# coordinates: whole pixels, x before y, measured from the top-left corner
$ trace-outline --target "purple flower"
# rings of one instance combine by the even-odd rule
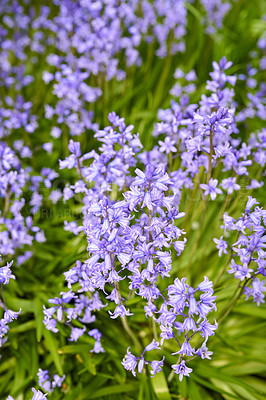
[[[52,319],[45,317],[43,321],[43,322],[46,327],[46,329],[50,330],[55,333],[56,333],[60,330],[57,328],[56,327],[57,321],[54,319]]]
[[[59,387],[61,387],[64,380],[65,380],[65,376],[64,374],[61,378],[59,375],[56,374],[54,375],[53,376],[52,388]]]
[[[130,347],[128,347],[127,352],[127,353],[123,359],[122,364],[125,369],[131,371],[134,376],[136,376],[135,367],[136,369],[137,364],[137,360],[135,356],[129,351]]]
[[[138,373],[142,373],[144,366],[144,360],[142,357],[139,361],[138,366]]]
[[[200,356],[203,359],[208,358],[206,359],[211,359],[211,355],[214,353],[210,351],[208,351],[207,347],[203,344],[201,348],[197,350],[196,354]]]
[[[50,378],[49,379],[49,374],[48,370],[43,370],[39,368],[37,375],[38,377],[38,383],[41,388],[46,391],[50,393],[52,392]]]
[[[102,346],[100,341],[96,340],[96,342],[95,342],[93,350],[91,350],[91,352],[96,353],[105,352],[105,351]]]
[[[264,286],[265,282],[264,280],[262,281],[261,281],[257,278],[255,278],[252,283],[250,288],[248,287],[245,288],[246,301],[250,296],[253,297],[253,302],[256,302],[258,306],[262,303],[266,302],[265,301],[264,298],[265,296],[263,292],[266,292],[266,287]]]
[[[159,343],[154,340],[156,339],[153,339],[151,343],[147,346],[145,348],[143,352],[144,355],[144,352],[154,350],[160,349],[159,344]]]
[[[170,139],[170,137],[166,137],[164,141],[165,142],[160,141],[158,142],[160,146],[160,152],[166,152],[164,153],[169,154],[171,152],[177,152],[177,150],[175,146],[175,141]]]
[[[4,318],[2,319],[7,323],[12,322],[12,320],[17,319],[17,318],[21,311],[21,309],[17,312],[15,312],[11,310],[5,310],[4,314]]]
[[[75,142],[71,139],[69,142],[68,149],[69,147],[69,151],[77,157],[80,157],[81,155],[80,144],[79,142]]]
[[[123,317],[133,315],[133,313],[130,313],[128,309],[127,311],[126,308],[122,305],[118,305],[115,309],[114,313],[113,313],[109,311],[109,315],[110,314],[112,319],[114,319],[118,317],[122,317],[123,319]]]
[[[3,267],[0,268],[0,283],[7,284],[8,284],[10,279],[15,279],[15,277],[11,272],[10,268],[13,263],[13,261],[9,262],[11,263],[7,263],[7,265]]]
[[[46,398],[47,394],[44,395],[42,392],[38,390],[37,392],[35,388],[32,388],[32,390],[34,394],[32,398],[32,400],[46,400]]]
[[[189,377],[189,375],[192,371],[192,369],[187,367],[185,364],[185,363],[184,359],[180,364],[172,365],[172,367],[175,373],[179,375],[179,379],[181,383],[182,380],[184,375]]]
[[[176,353],[172,353],[175,354],[177,354],[189,356],[191,357],[195,351],[195,349],[192,349],[192,348],[189,342],[185,341],[184,341],[182,345],[180,350]]]
[[[250,278],[253,271],[253,269],[248,268],[248,264],[246,263],[245,263],[242,265],[240,265],[236,264],[234,260],[232,260],[230,266],[231,267],[227,272],[230,274],[234,273],[234,275],[236,279],[240,279],[240,281],[242,281],[246,278]]]
[[[204,195],[205,196],[210,195],[212,200],[216,200],[215,199],[217,195],[218,194],[222,194],[222,193],[221,189],[217,188],[218,180],[216,179],[211,178],[208,184],[200,184],[200,187],[205,190]]]
[[[213,240],[216,244],[217,246],[216,247],[219,251],[218,255],[219,255],[220,258],[223,253],[226,254],[228,254],[227,247],[228,249],[228,245],[227,242],[223,240],[223,236],[221,236],[220,239],[218,239],[214,238]]]
[[[227,191],[228,194],[232,194],[234,190],[240,190],[240,186],[237,184],[236,183],[236,177],[229,177],[231,178],[223,179],[223,180],[221,184],[222,188]]]
[[[256,199],[251,197],[250,195],[248,198],[248,201],[246,205],[245,213],[249,213],[251,209],[255,204],[259,204],[257,200]]]
[[[158,373],[161,372],[162,368],[164,364],[164,361],[165,357],[162,357],[164,358],[160,361],[155,360],[151,362],[150,367],[151,365],[151,375],[154,376]]]
[[[79,337],[83,335],[86,329],[85,325],[82,329],[80,328],[72,328],[71,333],[71,335],[69,341],[77,341]]]

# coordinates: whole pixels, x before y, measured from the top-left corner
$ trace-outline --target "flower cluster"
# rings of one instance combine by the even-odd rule
[[[0,33],[1,47],[1,62],[0,85],[8,89],[12,95],[5,96],[0,105],[0,118],[1,122],[0,137],[9,135],[14,129],[28,133],[34,132],[38,126],[37,116],[32,111],[32,101],[23,94],[21,89],[34,86],[35,77],[26,71],[25,60],[30,56],[31,64],[41,67],[43,81],[46,87],[41,89],[50,91],[53,101],[45,105],[45,118],[51,121],[51,134],[55,137],[60,137],[62,129],[69,129],[71,135],[79,135],[86,130],[97,129],[97,123],[93,122],[93,113],[90,106],[103,94],[105,81],[125,79],[127,70],[134,65],[139,66],[142,62],[139,49],[145,42],[149,44],[154,43],[156,55],[161,57],[185,51],[185,40],[187,20],[187,8],[184,0],[158,0],[154,2],[129,0],[94,1],[53,1],[50,5],[41,6],[39,13],[32,7],[29,14],[25,5],[6,0],[1,5],[0,12],[3,16],[3,28]],[[228,4],[218,0],[207,2],[202,0],[201,4],[207,13],[207,20],[213,32],[215,26],[221,28],[224,15],[229,11]],[[44,56],[48,51],[44,65]],[[96,84],[96,76],[100,78]]]
[[[31,168],[24,169],[15,151],[13,150],[3,142],[0,142],[0,200],[2,204],[2,210],[0,216],[1,231],[0,234],[0,247],[2,255],[14,255],[17,249],[23,249],[32,245],[32,241],[43,242],[46,240],[43,232],[38,226],[34,226],[33,221],[33,215],[37,213],[42,203],[43,196],[38,192],[40,189],[40,183],[44,181],[45,186],[50,187],[52,181],[57,175],[52,171],[46,168],[41,171],[43,176],[31,175]],[[26,252],[18,257],[18,264],[21,264],[31,257],[31,251],[27,250]],[[29,202],[31,215],[25,214],[25,208],[26,202],[25,197],[31,192],[31,198]],[[15,141],[14,146],[17,150],[22,150]]]
[[[135,370],[138,364],[138,373],[142,373],[144,366],[149,364],[151,368],[151,375],[154,376],[161,371],[163,366],[164,358],[160,361],[146,361],[144,358],[144,354],[148,351],[160,349],[159,344],[160,343],[156,342],[153,338],[153,341],[147,346],[145,348],[140,357],[136,357],[129,351],[129,347],[127,350],[127,353],[124,358],[122,362],[122,364],[126,370],[130,370],[135,377],[137,375],[136,374]]]
[[[86,234],[88,243],[87,247],[90,257],[82,263],[78,260],[75,266],[64,274],[70,291],[60,293],[61,297],[48,300],[54,305],[48,309],[44,308],[44,322],[47,329],[58,332],[57,322],[64,323],[71,328],[70,340],[76,340],[86,332],[96,340],[93,352],[103,351],[100,341],[101,335],[98,329],[86,330],[86,324],[95,322],[95,316],[91,313],[106,306],[99,299],[104,295],[110,306],[114,302],[114,311],[109,310],[109,314],[112,319],[129,317],[133,314],[126,305],[130,297],[139,296],[147,318],[151,316],[160,327],[162,341],[175,338],[180,347],[179,360],[183,366],[183,356],[205,358],[211,354],[206,347],[207,338],[215,332],[217,324],[212,325],[207,318],[208,313],[215,308],[212,284],[207,277],[194,289],[185,284],[185,278],[168,287],[168,300],[160,291],[158,284],[160,279],[170,276],[172,265],[172,257],[181,256],[187,240],[180,237],[186,233],[175,224],[185,213],[178,210],[179,197],[175,193],[174,183],[166,171],[164,163],[155,166],[153,162],[147,163],[145,169],[135,168],[138,159],[146,161],[147,153],[141,153],[141,144],[137,135],[132,134],[133,126],[126,127],[124,121],[113,113],[108,116],[112,125],[94,134],[102,143],[100,156],[95,151],[82,155],[79,143],[71,140],[69,144],[70,156],[60,162],[60,168],[75,168],[80,179],[75,184],[64,189],[65,200],[71,199],[78,194],[83,196],[83,229]],[[144,352],[160,348],[154,340],[144,350],[140,357],[133,356],[129,350],[122,364],[134,374],[138,363],[138,371],[142,372],[144,365],[150,364],[152,376],[160,371],[164,361],[148,361],[144,359]],[[192,349],[190,342],[197,332],[204,338],[199,349]],[[115,189],[118,194],[118,201],[112,200],[112,193]],[[128,299],[122,297],[121,288],[128,291]],[[73,225],[74,234],[78,234],[77,225]],[[182,336],[184,340],[180,343],[176,335]],[[89,161],[90,166],[83,165]],[[119,200],[122,193],[124,199]]]
[[[176,70],[175,76],[177,80],[185,81],[187,85],[177,82],[171,91],[172,95],[178,98],[178,102],[172,100],[171,109],[159,110],[158,115],[162,122],[158,123],[154,133],[155,137],[162,134],[166,135],[164,142],[159,139],[160,151],[168,156],[172,171],[171,176],[176,192],[181,198],[182,187],[192,187],[199,184],[203,197],[210,196],[212,200],[224,191],[229,195],[236,191],[240,190],[240,186],[237,182],[238,177],[245,176],[249,182],[247,189],[261,187],[263,183],[256,180],[250,171],[254,160],[264,168],[265,162],[265,135],[264,131],[252,135],[248,144],[233,136],[239,133],[236,125],[237,115],[236,109],[237,104],[234,100],[234,90],[227,87],[227,83],[233,87],[236,83],[236,76],[227,75],[227,70],[233,65],[223,57],[219,63],[213,62],[214,71],[210,73],[211,79],[207,83],[206,89],[211,92],[211,96],[202,95],[199,105],[195,104],[189,104],[189,94],[195,90],[195,83],[196,78],[194,70],[185,75],[180,69]],[[222,164],[226,175],[221,182],[213,178],[213,170]],[[173,167],[181,156],[181,167],[176,172]],[[206,183],[199,178],[202,173],[206,174]],[[162,162],[162,158],[157,157],[157,162]],[[228,176],[229,171],[233,172],[234,176]]]
[[[38,391],[34,388],[32,388],[33,393],[34,393],[32,398],[30,399],[33,400],[47,400],[47,394],[45,395],[40,391],[38,389]],[[9,395],[6,400],[14,400],[14,398],[13,397]]]
[[[0,319],[0,347],[4,346],[3,345],[7,340],[7,336],[6,336],[9,330],[9,323],[16,319],[21,311],[15,312],[11,310],[8,309],[3,295],[3,285],[7,285],[8,284],[10,279],[15,279],[15,277],[12,273],[10,269],[12,265],[13,261],[11,263],[7,263],[7,265],[3,267],[0,268],[0,280],[2,291],[2,298],[0,301],[0,307],[3,309],[4,313],[2,319]]]
[[[227,84],[234,86],[237,78],[225,72],[233,65],[224,58],[218,63],[213,63],[214,69],[205,89],[211,92],[210,96],[202,95],[199,105],[189,103],[188,93],[195,89],[196,76],[193,71],[185,75],[178,69],[175,75],[177,79],[185,79],[187,86],[186,93],[176,85],[172,91],[180,103],[173,102],[170,110],[160,110],[159,115],[163,122],[157,125],[155,136],[166,134],[150,152],[143,151],[138,135],[133,133],[133,125],[126,126],[124,120],[114,113],[109,114],[110,126],[96,132],[95,136],[101,143],[99,155],[95,150],[82,155],[80,143],[69,140],[70,155],[63,160],[59,160],[60,168],[77,169],[78,180],[72,185],[67,184],[64,190],[64,201],[82,200],[83,223],[81,227],[74,221],[65,223],[65,228],[77,235],[82,231],[86,234],[89,259],[79,262],[64,274],[70,291],[60,293],[61,297],[49,300],[54,306],[44,310],[46,328],[58,333],[62,322],[70,328],[70,341],[75,341],[86,333],[95,339],[93,353],[102,352],[101,333],[93,327],[87,328],[87,324],[94,323],[96,316],[91,313],[108,306],[108,313],[112,319],[121,318],[123,325],[128,326],[126,321],[133,313],[129,306],[131,297],[139,296],[146,316],[151,318],[159,326],[162,346],[165,340],[174,340],[178,345],[178,361],[172,367],[181,380],[193,370],[185,365],[190,357],[210,358],[211,354],[207,347],[208,338],[213,335],[218,326],[216,321],[210,322],[209,312],[216,311],[215,299],[212,282],[206,277],[196,288],[188,285],[185,278],[177,279],[165,289],[167,295],[160,291],[159,280],[170,276],[173,258],[180,256],[184,250],[187,238],[180,239],[185,232],[177,226],[177,221],[186,214],[178,211],[183,191],[193,189],[198,185],[203,198],[209,194],[212,200],[225,191],[229,195],[240,190],[238,176],[248,176],[254,159],[264,167],[264,132],[259,132],[248,145],[233,137],[238,134],[235,117],[237,105],[234,100],[234,89],[227,89]],[[144,358],[145,351],[159,349],[154,339],[139,357],[133,355],[129,348],[122,364],[135,375],[135,368],[141,373],[145,365],[151,364],[151,374],[154,375],[161,370],[164,361],[149,361]],[[246,253],[240,246],[238,255],[246,266],[241,269],[232,260],[231,271],[238,277],[249,279],[252,275]],[[229,244],[222,237],[215,240],[220,255],[228,252]],[[214,168],[221,164],[226,175],[220,183],[213,175]],[[261,289],[256,277],[250,287],[245,289],[247,297]],[[262,230],[258,228],[255,216],[251,213],[251,219],[256,225],[254,232],[263,238]],[[250,178],[250,188],[262,186],[256,179]],[[231,229],[232,218],[225,217],[227,231]],[[261,248],[258,258],[260,269],[263,265]],[[175,169],[177,157],[181,160],[181,168]],[[200,175],[206,174],[206,183],[201,183]],[[233,246],[234,250],[240,245],[237,241]],[[249,259],[255,261],[253,251]],[[262,238],[260,248],[264,247]],[[235,174],[228,176],[231,171]]]
[[[230,2],[228,2],[220,0],[201,0],[201,2],[206,12],[206,16],[203,21],[206,27],[206,32],[210,34],[211,34],[215,33],[217,29],[221,29],[223,25],[223,20],[226,15],[229,11],[231,7],[231,6]]]
[[[44,323],[47,329],[55,333],[56,333],[60,330],[56,327],[57,323],[65,321],[66,325],[71,328],[70,341],[77,341],[79,337],[83,335],[86,330],[86,325],[94,322],[96,318],[92,313],[106,306],[101,301],[97,291],[89,297],[82,295],[77,296],[71,290],[68,292],[60,292],[61,298],[50,299],[49,302],[55,305],[47,309],[44,306]],[[76,268],[72,268],[70,271],[65,273],[66,279],[70,285],[78,281],[78,273],[81,273],[84,267],[78,260],[77,262]],[[95,353],[104,352],[104,351],[101,345],[101,334],[97,329],[93,329],[88,332],[88,334],[95,339],[94,347],[91,351]],[[75,326],[70,322],[77,323],[79,327]],[[72,306],[71,301],[74,300],[74,305]]]
[[[231,197],[238,195],[244,177],[247,191],[259,188],[264,184],[258,180],[266,163],[266,130],[256,127],[246,143],[238,135],[243,123],[256,116],[260,121],[265,120],[265,83],[257,83],[265,70],[265,35],[260,38],[257,51],[251,55],[252,63],[243,74],[230,75],[232,63],[224,57],[218,62],[214,61],[205,92],[197,100],[197,76],[194,70],[185,73],[178,68],[175,73],[176,82],[170,92],[174,98],[169,109],[158,111],[159,122],[154,129],[157,144],[149,151],[144,150],[137,132],[113,111],[109,116],[110,126],[100,129],[93,112],[101,95],[106,101],[116,82],[121,81],[147,58],[152,63],[153,52],[162,58],[184,52],[188,13],[198,16],[197,8],[200,3],[205,16],[202,22],[209,34],[222,27],[223,19],[233,5],[223,0],[203,0],[199,2],[179,0],[55,0],[44,6],[32,7],[29,1],[3,0],[0,5],[1,24],[0,31],[0,139],[0,168],[0,250],[5,258],[0,269],[0,281],[2,289],[0,331],[0,347],[6,342],[10,324],[21,313],[7,309],[2,288],[15,278],[11,271],[10,256],[18,266],[31,258],[34,241],[41,243],[46,240],[38,214],[44,203],[54,205],[61,199],[80,211],[80,220],[64,221],[64,229],[84,239],[87,251],[64,273],[65,289],[48,300],[49,306],[43,306],[45,328],[56,334],[63,331],[69,342],[75,342],[85,337],[84,342],[89,343],[91,356],[109,351],[97,317],[101,311],[122,326],[135,346],[136,356],[128,349],[122,361],[123,367],[135,376],[148,368],[153,377],[164,367],[165,356],[155,359],[150,351],[162,351],[166,341],[178,359],[171,367],[181,380],[193,371],[186,364],[197,357],[210,359],[212,354],[206,344],[218,327],[214,314],[216,307],[213,284],[206,275],[198,285],[184,270],[173,271],[173,265],[178,263],[191,238],[188,221],[190,209],[183,206],[186,194],[199,192],[201,205],[207,210],[207,198],[220,200],[226,193],[223,221],[224,235],[214,239],[220,256],[229,253],[228,272],[240,281],[238,297],[244,294],[259,305],[264,302],[266,268],[265,257],[266,236],[265,231],[266,211],[259,207],[256,199],[250,196],[243,214],[237,220],[224,212]],[[139,310],[153,326],[153,337],[149,331],[149,342],[133,333],[127,320]],[[39,386],[50,394],[57,387],[61,387],[66,376],[50,375],[48,370],[38,369]],[[69,140],[69,156],[66,147],[69,137],[86,135],[94,130],[94,140],[101,142],[98,150],[84,150],[85,141]],[[246,84],[248,91],[242,110],[235,100],[235,86]],[[61,192],[62,184],[53,191],[53,181],[71,169],[70,179]],[[43,400],[48,396],[33,388],[33,400]],[[232,245],[226,239],[235,230],[237,235]],[[44,130],[51,133],[51,139],[40,139]],[[59,156],[59,172],[51,167]],[[46,165],[37,158],[40,153],[49,161]],[[56,141],[62,134],[62,145]]]
[[[260,76],[265,74],[266,64],[266,49],[265,32],[259,40],[257,44],[257,49],[250,54],[252,61],[247,67],[245,73],[239,74],[238,79],[241,81],[243,81],[246,87],[247,95],[247,101],[246,105],[239,113],[236,118],[239,122],[248,121],[255,117],[265,121],[266,117],[265,106],[266,102],[265,97],[266,92],[265,83],[263,80],[260,83]]]
[[[258,206],[252,211],[253,207],[258,204],[257,200],[249,196],[244,213],[236,220],[226,212],[223,217],[223,227],[226,233],[233,231],[237,231],[237,236],[235,241],[231,246],[223,239],[222,235],[220,239],[214,239],[217,249],[219,249],[219,257],[223,253],[227,254],[230,247],[231,251],[231,257],[229,274],[234,274],[235,278],[243,282],[242,290],[245,294],[247,299],[250,297],[259,305],[264,302],[264,293],[266,290],[265,281],[258,278],[266,276],[266,264],[265,260],[266,234],[265,228],[266,216],[266,210]]]
[[[104,90],[104,80],[123,80],[126,75],[124,64],[128,68],[134,65],[139,66],[142,61],[139,51],[140,44],[144,42],[155,42],[157,47],[156,54],[160,57],[165,57],[169,51],[172,55],[185,50],[184,38],[186,31],[186,19],[187,11],[183,0],[174,1],[168,0],[154,2],[125,0],[121,1],[114,0],[108,1],[80,1],[65,1],[55,2],[57,6],[56,17],[49,17],[49,8],[45,7],[45,15],[34,20],[34,26],[37,30],[44,26],[49,32],[50,44],[54,45],[53,53],[49,54],[47,58],[47,68],[43,73],[43,81],[53,89],[55,105],[46,105],[46,118],[51,120],[54,127],[58,131],[58,125],[64,123],[69,129],[71,135],[80,135],[84,130],[97,129],[97,124],[92,122],[93,112],[87,110],[101,95]],[[100,76],[96,87],[94,78]]]
[[[209,337],[213,335],[218,325],[216,321],[213,325],[208,321],[207,316],[213,309],[216,310],[215,301],[216,297],[213,294],[212,282],[206,277],[195,289],[185,283],[186,277],[180,281],[177,277],[173,285],[169,285],[167,289],[168,295],[166,299],[161,293],[160,296],[164,301],[158,310],[154,302],[150,301],[145,308],[146,312],[146,317],[151,317],[159,324],[160,328],[161,346],[165,340],[174,339],[179,347],[179,350],[172,354],[178,354],[179,358],[176,364],[172,365],[174,372],[179,375],[180,382],[183,378],[183,375],[187,376],[193,369],[186,367],[184,357],[193,357],[210,358],[212,352],[208,351],[206,344]],[[144,365],[150,363],[152,368],[151,373],[153,376],[160,371],[163,365],[164,358],[160,361],[144,361],[144,352],[155,349],[159,349],[159,343],[154,341],[146,347],[140,357],[135,357],[128,349],[125,357],[122,363],[125,368],[131,371],[134,376],[136,375],[135,370],[138,361],[138,372],[141,373]],[[197,334],[203,337],[203,341],[198,349],[192,348],[191,343],[194,341]],[[157,319],[155,314],[159,314]]]
[[[50,371],[46,370],[39,369],[38,372],[39,386],[44,390],[49,393],[52,393],[55,388],[57,387],[61,387],[63,382],[65,378],[65,375],[62,376],[64,377],[61,377],[56,374],[53,375],[53,381],[50,380],[49,376],[49,372]]]

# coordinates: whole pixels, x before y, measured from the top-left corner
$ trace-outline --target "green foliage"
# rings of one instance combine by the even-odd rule
[[[86,237],[74,237],[63,231],[63,220],[80,216],[80,205],[76,204],[71,211],[63,202],[53,206],[47,205],[46,214],[42,210],[36,215],[34,223],[44,229],[48,242],[35,245],[33,259],[14,270],[17,278],[6,291],[6,304],[13,310],[23,309],[17,321],[12,323],[8,341],[5,345],[0,365],[0,400],[4,400],[10,393],[16,400],[27,400],[31,398],[31,386],[37,387],[36,375],[39,367],[67,377],[62,388],[51,395],[52,400],[114,399],[163,400],[177,399],[188,400],[227,400],[231,399],[264,400],[266,395],[266,339],[265,335],[266,319],[266,308],[241,300],[234,310],[219,328],[214,338],[210,340],[209,349],[214,353],[212,361],[204,360],[198,364],[193,360],[189,364],[194,370],[190,378],[180,383],[176,377],[170,379],[170,363],[176,361],[171,354],[176,349],[167,344],[165,352],[168,369],[151,379],[148,374],[138,375],[136,379],[121,366],[121,360],[128,346],[135,348],[119,321],[111,321],[104,312],[97,315],[97,327],[104,333],[103,342],[106,353],[98,355],[91,353],[94,341],[88,337],[82,338],[76,343],[69,344],[66,331],[62,327],[59,336],[44,329],[42,309],[43,304],[47,306],[49,298],[55,297],[59,292],[65,289],[63,273],[73,265],[77,259],[86,259]],[[202,12],[197,3],[187,3],[189,21],[185,53],[161,60],[156,58],[152,47],[143,49],[143,64],[140,68],[132,67],[128,72],[128,78],[123,82],[106,82],[102,79],[103,103],[94,104],[95,118],[103,127],[107,122],[108,113],[114,110],[129,123],[133,123],[138,131],[145,148],[150,149],[153,143],[151,134],[158,110],[170,105],[169,89],[173,86],[173,73],[178,66],[188,71],[193,67],[199,78],[198,87],[200,92],[211,68],[211,62],[225,56],[234,62],[234,72],[242,72],[248,61],[248,54],[252,49],[265,28],[265,23],[260,19],[264,6],[264,1],[239,0],[232,3],[232,10],[225,19],[223,30],[212,36],[205,34],[201,21]],[[205,274],[215,281],[217,273],[226,262],[226,257],[219,259],[212,239],[220,229],[217,216],[221,215],[221,203],[208,203],[206,215],[202,218],[204,207],[203,201],[199,204],[198,199],[183,198],[180,209],[188,214],[180,228],[190,226],[187,247],[182,256],[174,261],[171,282],[176,277],[180,278],[186,275],[193,284]],[[224,277],[217,288],[218,315],[229,302],[235,287],[232,276]],[[143,345],[147,344],[152,338],[145,318],[134,309],[134,297],[129,304],[135,315],[130,321],[134,330],[138,331]],[[40,106],[51,98],[51,87],[44,85],[41,78],[32,96],[35,113],[42,112]],[[62,142],[58,142],[49,161],[49,167],[58,169],[57,160],[67,155],[68,132],[64,132]],[[44,120],[37,135],[28,137],[32,149],[49,140]],[[231,201],[228,212],[237,215],[249,192],[240,194]],[[97,149],[97,142],[88,134],[81,138],[83,150]],[[46,158],[41,154],[31,160],[33,168],[39,171],[42,166],[47,164]],[[246,136],[256,127],[251,125],[242,129],[241,135]],[[191,221],[197,221],[201,229],[192,228]],[[59,181],[54,184],[61,188],[64,182]],[[238,95],[240,99],[244,97],[240,89]],[[42,66],[36,73],[41,77]],[[261,196],[261,200],[265,199],[265,191]],[[162,287],[171,281],[166,279]],[[65,176],[69,181],[74,177]],[[40,2],[34,2],[38,8]]]

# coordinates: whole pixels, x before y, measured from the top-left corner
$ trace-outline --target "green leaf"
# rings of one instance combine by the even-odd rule
[[[152,386],[156,395],[157,396],[159,400],[171,400],[171,398],[167,382],[163,371],[160,372],[153,377],[151,379]]]
[[[231,383],[230,385],[235,392],[244,399],[247,400],[265,400],[265,396],[260,396],[257,392],[256,395],[251,394],[249,390],[243,389],[245,388],[238,386],[240,385],[233,384]]]
[[[258,307],[254,304],[242,304],[240,305],[239,305],[234,308],[234,312],[237,313],[247,315],[249,315],[253,317],[257,317],[259,318],[266,319],[266,308],[262,306]]]
[[[84,361],[84,364],[89,372],[93,375],[96,375],[96,366],[91,356],[92,355],[86,354],[88,353],[84,353],[83,352],[82,357]]]
[[[60,348],[58,351],[59,354],[68,354],[85,353],[89,353],[90,350],[89,345],[85,344],[70,344],[72,345],[67,345]]]
[[[59,375],[62,376],[63,374],[63,370],[61,365],[60,358],[58,354],[58,349],[56,340],[52,334],[51,332],[46,329],[45,329],[43,333],[44,333],[44,337],[46,342],[47,348],[50,353],[53,360],[57,369]]]
[[[6,301],[9,308],[13,310],[17,311],[20,309],[22,310],[22,314],[28,312],[34,312],[34,302],[31,300],[27,300],[19,298],[12,296],[7,292],[5,294]]]
[[[132,383],[130,384],[126,384],[109,386],[104,388],[100,389],[93,394],[91,394],[89,398],[92,399],[100,398],[114,394],[124,393],[128,392],[132,392],[137,390],[137,385],[136,383]]]
[[[203,400],[200,394],[198,387],[194,381],[190,379],[189,378],[188,385],[188,394],[189,398],[193,399],[194,400]]]
[[[25,332],[29,330],[35,329],[36,325],[36,324],[35,320],[31,320],[24,323],[10,329],[10,331],[12,334],[15,333],[21,333]]]
[[[14,357],[13,357],[9,358],[9,359],[5,361],[0,363],[0,373],[3,373],[4,371],[13,369],[13,367],[14,367],[16,363],[16,358]]]
[[[237,339],[242,336],[247,335],[254,332],[254,331],[257,332],[261,330],[264,332],[266,325],[266,321],[259,324],[260,323],[253,323],[250,327],[250,325],[244,328],[244,327],[241,328],[236,335],[236,339]]]
[[[14,380],[14,371],[15,370],[11,369],[6,374],[1,377],[0,384],[0,393],[10,393],[12,389],[10,387],[10,382],[11,384]]]
[[[266,383],[265,379],[261,378],[261,379],[257,377],[253,376],[252,377],[246,376],[245,379],[246,383],[247,383],[254,388],[260,393],[266,395]]]
[[[147,386],[147,376],[143,374],[141,374],[140,377],[140,381],[138,397],[137,399],[140,400],[145,400],[145,397],[146,393],[145,393]]]
[[[223,372],[227,374],[236,376],[255,375],[266,371],[266,364],[264,363],[260,363],[255,361],[251,362],[249,362],[244,359],[243,358],[242,362],[235,363],[229,366],[227,366],[221,369]]]
[[[18,357],[17,363],[15,369],[15,376],[14,383],[12,391],[12,393],[15,393],[18,388],[18,387],[22,386],[25,380],[26,371],[25,370],[22,365],[21,361]]]
[[[183,377],[182,381],[180,381],[178,376],[176,374],[176,377],[179,389],[180,394],[182,398],[186,398],[187,396],[187,378],[185,377]]]
[[[230,398],[239,400],[239,397],[228,392],[214,385],[205,379],[203,379],[197,376],[194,372],[190,379],[191,379],[201,384],[201,385],[213,390],[214,391],[223,394],[225,394]]]
[[[213,368],[205,366],[202,366],[196,370],[197,374],[203,377],[208,377],[209,379],[213,378],[219,380],[223,382],[232,383],[238,385],[251,392],[255,392],[255,390],[250,386],[246,384],[246,383],[239,379],[234,377],[234,376],[223,373],[221,369]]]
[[[36,323],[36,337],[38,342],[40,342],[43,335],[44,326],[43,321],[43,304],[39,298],[40,297],[36,297],[34,300],[34,312]]]

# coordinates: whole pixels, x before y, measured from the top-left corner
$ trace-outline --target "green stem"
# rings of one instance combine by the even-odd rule
[[[169,172],[172,172],[173,156],[172,152],[171,151],[169,154]]]
[[[136,336],[131,329],[128,324],[126,317],[122,317],[121,319],[122,325],[125,331],[128,335],[133,341],[135,345],[138,349],[141,349],[142,347],[139,341]]]
[[[213,132],[214,131],[210,130],[210,145],[209,162],[207,178],[207,184],[208,184],[211,178],[212,170],[212,164],[213,148]]]
[[[192,250],[190,258],[185,271],[184,274],[184,276],[188,276],[187,275],[192,264],[193,258],[195,254],[197,249],[198,249],[198,245],[202,235],[202,230],[199,229],[197,237]],[[200,225],[202,228],[203,226],[206,212],[206,208],[204,208],[202,214]]]
[[[220,272],[220,273],[217,278],[214,282],[214,288],[216,288],[217,287],[219,282],[229,265],[233,256],[233,250],[231,247],[231,251],[227,261],[224,267]],[[240,234],[240,232],[238,232],[235,241],[236,242],[238,241]]]
[[[156,328],[156,324],[153,318],[152,317],[152,322],[153,332],[154,338],[157,342],[158,341],[158,337]]]
[[[4,294],[3,283],[1,283],[1,290],[3,302],[0,300],[0,302],[4,309],[6,309],[6,303]]]
[[[224,274],[230,263],[231,261],[232,255],[231,253],[224,267],[220,272],[220,273],[217,278],[214,282],[214,287],[215,289],[218,285],[218,283]]]
[[[172,370],[167,379],[168,382],[170,383],[173,379],[175,375],[175,374],[174,370]],[[177,364],[179,364],[182,358],[180,355],[177,362]]]
[[[224,321],[231,312],[234,307],[243,293],[245,287],[252,277],[248,278],[246,278],[242,286],[240,282],[239,284],[233,295],[227,304],[223,309],[221,313],[222,317],[221,318],[218,322],[220,324]],[[240,289],[240,291],[239,293],[232,303],[231,302],[231,301],[234,297],[239,289]],[[226,307],[230,306],[229,307],[229,308]]]
[[[3,213],[3,217],[5,217],[7,215],[9,208],[10,199],[10,195],[9,188],[7,188],[5,199],[5,201]]]
[[[136,336],[133,332],[128,324],[126,316],[125,317],[121,317],[121,319],[122,325],[125,331],[132,340],[137,348],[141,349],[142,347],[139,341]],[[123,305],[122,298],[118,282],[115,282],[115,287],[118,297],[120,305]]]

